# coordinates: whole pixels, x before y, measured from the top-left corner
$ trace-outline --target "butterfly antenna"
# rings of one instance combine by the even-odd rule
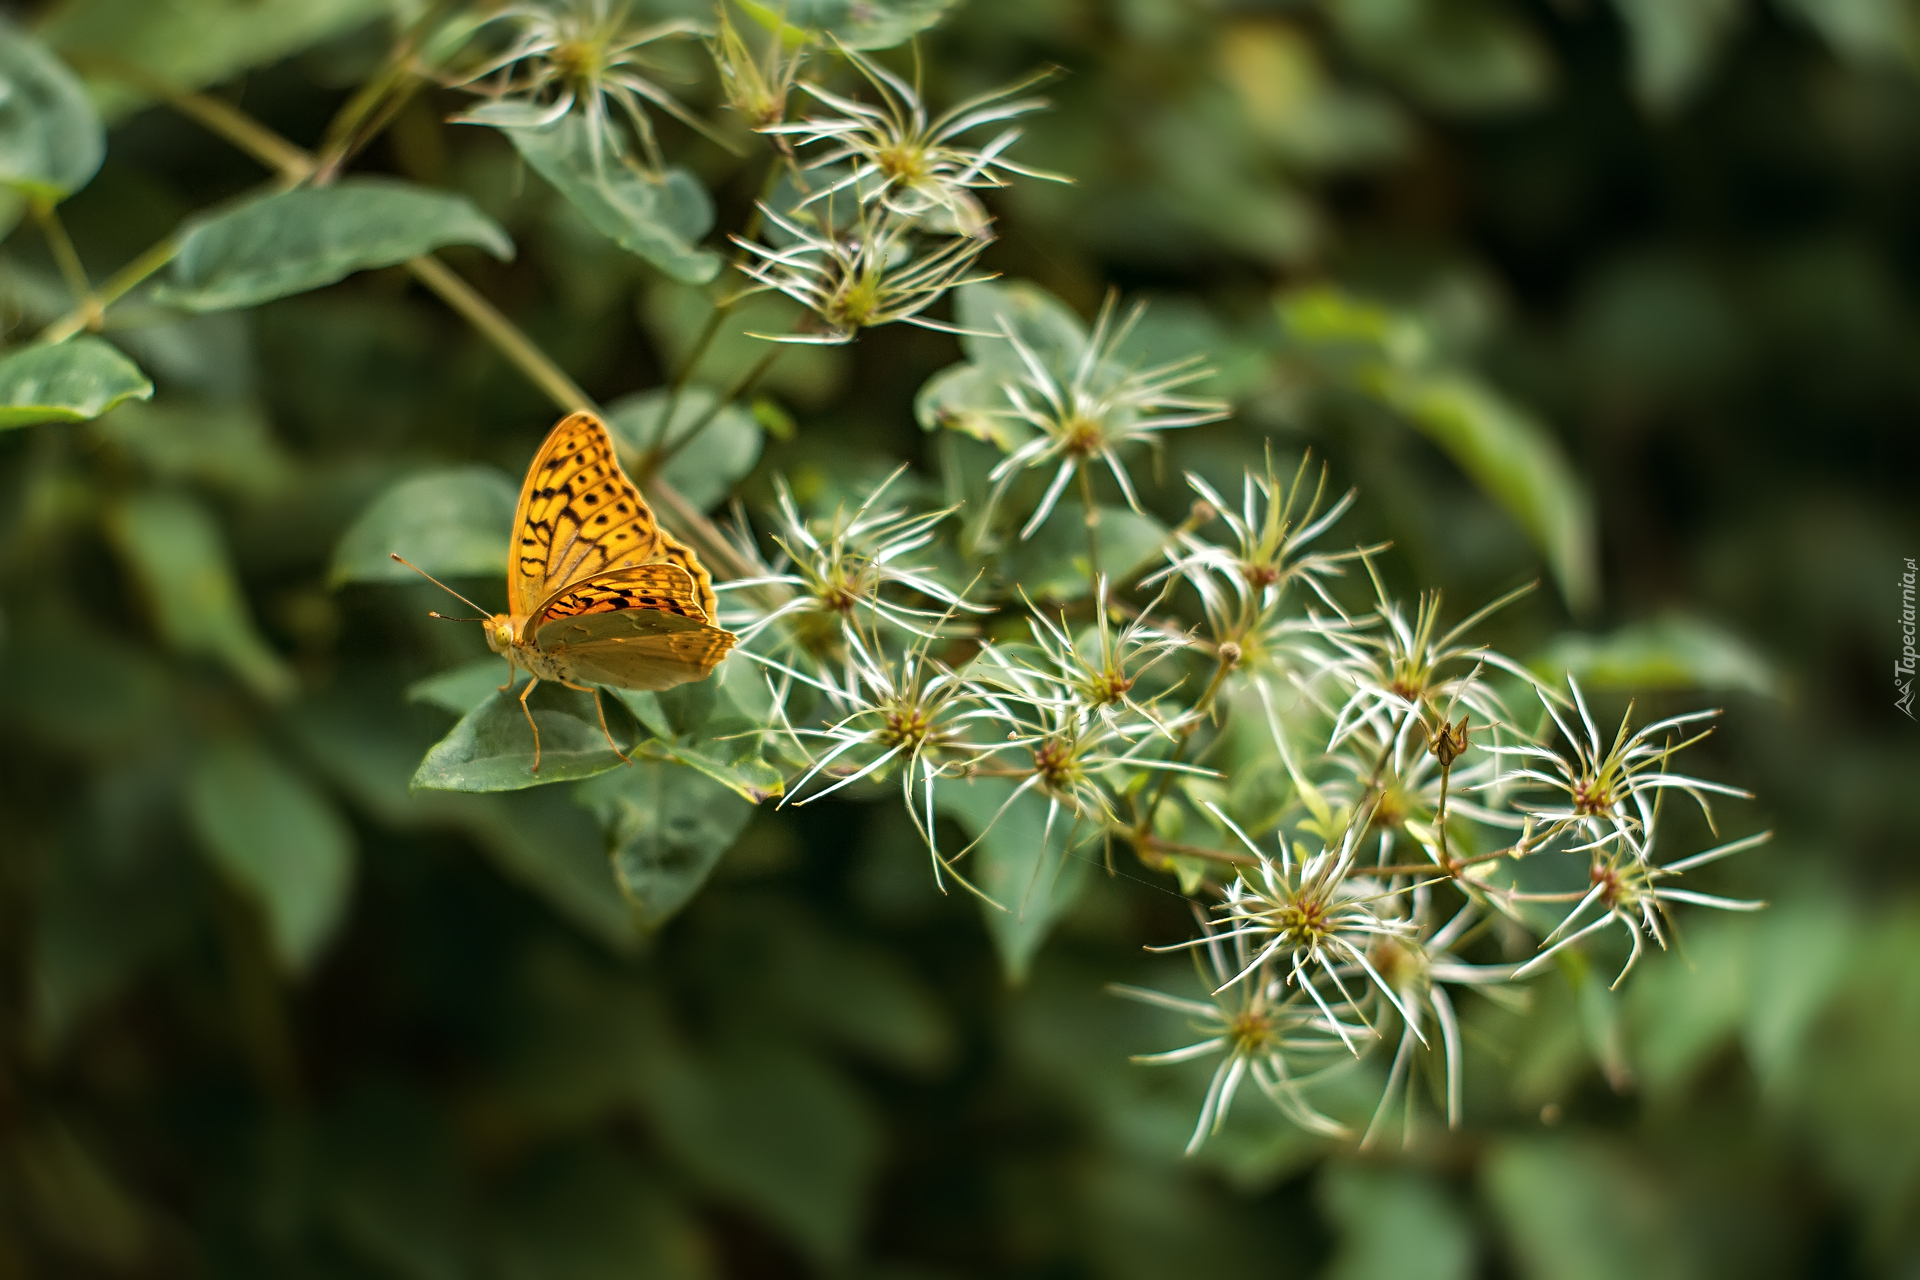
[[[488,617],[458,618],[440,614],[436,611],[430,611],[427,617],[437,620],[446,620],[460,622],[486,622],[490,620]]]
[[[480,606],[444,583],[395,553],[390,553],[391,558],[419,574],[477,610],[484,616],[476,619],[444,619],[460,621],[486,621],[490,615]],[[431,617],[441,618],[445,616],[430,612]]]

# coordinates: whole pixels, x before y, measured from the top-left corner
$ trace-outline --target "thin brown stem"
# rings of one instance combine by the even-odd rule
[[[102,312],[172,260],[178,250],[177,243],[170,238],[156,244],[112,276],[95,291],[94,299]],[[52,343],[64,341],[90,326],[88,309],[82,305],[49,324],[38,337],[38,341]]]
[[[785,351],[785,344],[768,343],[769,349],[735,385],[723,394],[718,394],[711,404],[692,425],[675,440],[667,443],[665,436],[672,426],[670,398],[668,416],[662,421],[659,440],[651,452],[647,469],[650,474],[655,473],[703,432],[727,406],[745,398]]]
[[[458,312],[561,408],[570,412],[597,412],[596,405],[578,385],[496,308],[436,256],[425,255],[406,262],[411,273]]]
[[[75,301],[78,310],[86,316],[86,327],[95,329],[99,327],[102,309],[85,270],[57,212],[53,200],[37,199],[32,202],[32,211],[48,246]]]

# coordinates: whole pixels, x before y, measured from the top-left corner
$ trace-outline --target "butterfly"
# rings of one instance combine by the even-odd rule
[[[509,548],[508,578],[509,612],[482,617],[488,646],[510,662],[505,693],[523,668],[532,678],[518,698],[535,739],[533,773],[539,770],[540,734],[526,699],[542,679],[595,695],[601,726],[616,754],[627,760],[609,731],[596,685],[638,690],[660,690],[709,678],[738,638],[714,624],[717,611],[711,577],[692,550],[665,531],[617,461],[613,439],[595,415],[578,411],[559,421],[533,458],[519,496]]]

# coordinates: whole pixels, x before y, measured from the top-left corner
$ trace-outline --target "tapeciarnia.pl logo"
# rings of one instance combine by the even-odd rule
[[[1908,556],[1905,560],[1905,571],[1901,578],[1901,601],[1900,624],[1903,640],[1901,655],[1894,665],[1894,677],[1897,695],[1894,705],[1911,719],[1916,719],[1914,707],[1914,681],[1916,670],[1916,559]]]

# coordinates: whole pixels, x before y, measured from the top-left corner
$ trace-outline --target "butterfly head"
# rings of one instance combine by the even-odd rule
[[[508,655],[515,643],[515,629],[509,614],[501,613],[490,616],[485,623],[485,636],[490,649],[497,654]]]

